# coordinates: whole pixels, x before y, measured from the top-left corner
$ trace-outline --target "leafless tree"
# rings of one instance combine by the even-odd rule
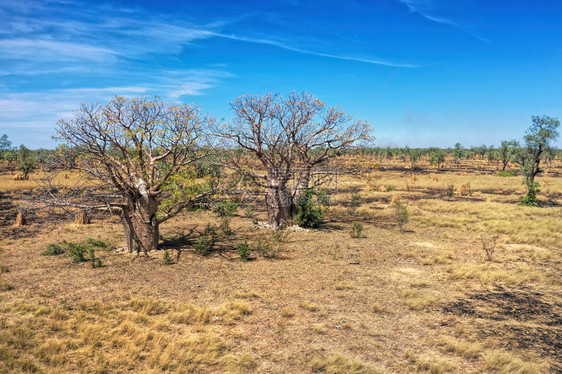
[[[230,104],[235,113],[235,119],[230,123],[216,128],[216,134],[232,142],[247,153],[253,154],[259,162],[257,165],[249,161],[244,157],[238,158],[230,157],[228,162],[250,177],[257,185],[266,189],[266,202],[269,224],[279,226],[289,219],[294,202],[301,192],[308,188],[313,175],[319,166],[326,162],[329,158],[337,156],[341,150],[351,147],[360,140],[368,139],[369,127],[367,123],[355,120],[339,108],[330,108],[310,94],[291,92],[286,99],[275,92],[260,96],[246,95],[238,98]],[[288,185],[291,180],[297,181],[292,185]]]
[[[60,149],[59,162],[71,161],[71,165],[90,179],[79,189],[67,190],[62,195],[54,185],[44,190],[43,205],[83,209],[118,209],[123,223],[127,240],[127,248],[132,251],[135,240],[145,253],[157,247],[159,236],[159,225],[187,207],[197,204],[216,191],[216,185],[211,178],[195,178],[194,165],[208,155],[208,150],[203,145],[202,129],[211,125],[212,119],[199,113],[197,109],[188,105],[170,105],[158,99],[139,98],[130,100],[122,97],[117,97],[107,104],[84,104],[74,113],[73,118],[59,120],[56,138],[64,143]]]

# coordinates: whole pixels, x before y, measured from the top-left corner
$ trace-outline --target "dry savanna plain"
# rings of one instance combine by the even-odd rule
[[[230,225],[234,233],[220,238],[216,250],[202,257],[193,250],[195,241],[209,222],[218,224],[217,215],[210,211],[185,212],[161,225],[161,249],[143,256],[120,250],[126,243],[119,218],[97,213],[87,225],[57,219],[57,212],[43,211],[30,217],[26,226],[15,226],[16,208],[32,192],[43,173],[35,172],[28,181],[16,181],[8,171],[0,174],[0,372],[85,373],[219,372],[239,373],[562,373],[562,292],[561,282],[562,210],[562,161],[556,160],[539,176],[541,208],[517,205],[525,190],[521,176],[501,177],[496,174],[498,164],[474,158],[457,167],[450,159],[439,171],[424,160],[415,171],[397,159],[384,161],[347,155],[337,162],[355,166],[359,173],[341,175],[324,187],[333,201],[325,210],[324,223],[317,229],[286,228],[281,234],[260,224],[266,220],[263,199],[242,200]],[[65,242],[90,245],[99,266],[90,261],[74,262],[65,254],[42,256],[48,245]],[[400,201],[407,208],[408,219],[400,229],[393,201]],[[237,245],[246,241],[251,252],[248,262],[239,260]],[[78,177],[71,173],[65,183]]]

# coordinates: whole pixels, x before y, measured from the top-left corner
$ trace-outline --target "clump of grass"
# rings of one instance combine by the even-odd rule
[[[351,239],[352,238],[364,238],[366,237],[364,233],[363,232],[363,224],[359,222],[354,222],[351,227],[350,232]]]
[[[246,262],[249,260],[251,252],[250,248],[247,242],[242,242],[244,243],[238,243],[237,247],[237,251],[241,261]]]
[[[484,249],[488,261],[493,261],[493,256],[495,252],[497,240],[498,239],[495,238],[491,239],[484,239],[483,238],[482,243],[483,251]]]
[[[379,374],[384,372],[381,368],[364,362],[360,358],[346,356],[340,353],[336,353],[327,357],[322,356],[313,358],[310,362],[310,367],[313,371],[334,374]]]
[[[539,364],[523,360],[509,352],[501,349],[493,349],[484,353],[483,356],[484,362],[483,369],[491,372],[506,373],[517,373],[538,374],[547,372],[549,368],[548,364],[545,362]]]
[[[434,296],[427,290],[408,289],[401,292],[401,296],[410,310],[422,310],[434,304],[436,300]]]
[[[449,199],[450,198],[454,197],[455,190],[455,186],[453,184],[449,184],[448,186],[447,184],[446,195]]]
[[[321,309],[320,308],[317,304],[316,304],[312,302],[301,301],[299,304],[299,307],[303,309],[311,312],[315,312]]]
[[[256,244],[256,252],[262,256],[266,258],[277,258],[281,252],[285,250],[285,244],[288,240],[289,233],[285,230],[273,230],[269,236],[262,234],[259,235]]]
[[[4,265],[0,265],[0,273],[5,273],[9,272],[9,268],[8,267]]]
[[[466,184],[461,185],[458,191],[458,193],[462,196],[468,196],[472,195],[472,188],[471,190],[470,182],[464,183]]]
[[[480,357],[484,348],[481,343],[477,343],[469,342],[458,339],[451,337],[446,336],[441,338],[440,342],[443,346],[443,351],[450,353],[454,353],[468,359],[476,359]]]
[[[371,307],[371,311],[374,313],[378,314],[379,313],[384,313],[385,311],[385,309],[381,306],[379,302],[374,302]]]
[[[282,307],[281,313],[281,317],[286,318],[291,318],[294,316],[294,312],[292,308],[287,306],[283,308]]]
[[[453,366],[450,360],[445,358],[433,357],[432,355],[424,354],[417,355],[411,350],[407,350],[405,354],[405,358],[407,358],[411,364],[415,365],[418,371],[429,372],[433,374],[441,374],[446,373],[452,371]]]
[[[0,291],[10,291],[14,289],[14,286],[9,283],[5,281],[1,281],[0,279]]]
[[[167,251],[165,251],[163,256],[162,263],[164,265],[172,265],[174,263],[171,257]]]
[[[452,279],[461,279],[476,280],[485,284],[495,284],[501,282],[509,284],[522,284],[530,282],[543,282],[545,278],[544,271],[533,265],[521,265],[515,269],[505,269],[494,266],[496,264],[482,264],[464,263],[460,262],[449,265],[448,270]]]

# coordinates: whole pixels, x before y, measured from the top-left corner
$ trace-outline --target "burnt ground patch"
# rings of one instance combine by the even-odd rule
[[[475,324],[479,327],[478,332],[485,338],[490,336],[498,338],[499,342],[506,347],[514,347],[533,350],[545,356],[550,356],[553,360],[552,370],[562,373],[562,303],[547,301],[542,293],[523,288],[509,289],[502,286],[497,286],[491,290],[472,293],[467,298],[457,300],[443,307],[443,311],[448,314],[473,319]]]

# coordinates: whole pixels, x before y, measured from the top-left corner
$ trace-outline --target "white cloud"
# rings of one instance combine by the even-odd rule
[[[303,54],[342,60],[359,62],[372,64],[386,66],[397,67],[402,66],[410,68],[417,68],[424,67],[420,65],[404,64],[381,59],[370,59],[326,53],[313,51],[294,47],[281,42],[267,39],[243,37],[234,35],[216,33],[215,35],[224,38],[251,43],[262,44],[273,46],[283,49]]]
[[[464,26],[448,18],[438,17],[433,14],[434,10],[434,1],[430,0],[397,0],[406,6],[411,13],[414,13],[432,22],[451,26],[464,32],[481,41],[486,42],[486,43],[491,41],[486,38],[480,36],[475,33]]]

